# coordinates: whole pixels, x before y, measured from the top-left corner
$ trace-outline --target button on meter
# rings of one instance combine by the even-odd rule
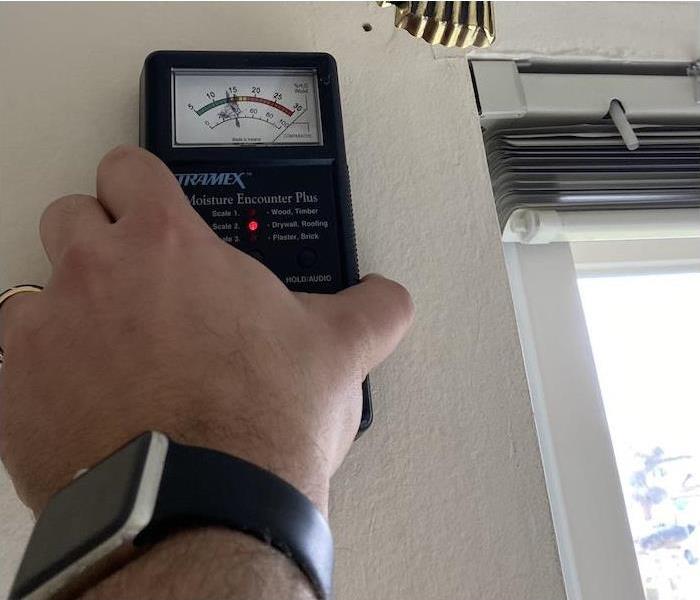
[[[329,54],[159,51],[146,58],[141,77],[140,144],[163,160],[174,173],[194,209],[223,240],[262,262],[292,290],[316,293],[334,293],[359,281],[348,171],[345,152],[337,71],[334,59]],[[363,384],[363,412],[360,430],[366,429],[373,420],[368,379]]]
[[[304,268],[309,268],[315,265],[317,257],[316,251],[311,248],[303,248],[298,255],[298,261],[300,265]]]

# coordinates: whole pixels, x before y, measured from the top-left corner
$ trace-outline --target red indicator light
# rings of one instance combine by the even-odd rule
[[[258,229],[259,225],[258,221],[252,220],[248,222],[247,227],[249,231],[254,232]]]

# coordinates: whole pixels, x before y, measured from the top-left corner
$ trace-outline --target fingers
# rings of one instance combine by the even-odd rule
[[[108,153],[99,164],[97,171],[97,198],[107,212],[116,220],[146,207],[157,206],[172,208],[176,205],[191,210],[176,179],[164,163],[152,154],[140,148],[127,146],[119,146]]]
[[[37,301],[40,293],[26,293],[22,292],[14,295],[5,301],[0,306],[0,346],[4,352],[7,348],[7,341],[12,329],[15,328],[26,319],[29,310],[33,303]]]
[[[47,256],[53,265],[57,264],[66,247],[79,238],[94,234],[107,227],[111,222],[109,216],[95,197],[84,195],[70,195],[59,199],[50,204],[42,215],[40,223],[40,234]]]
[[[365,375],[392,353],[409,329],[413,320],[414,308],[410,295],[406,289],[398,283],[377,275],[369,275],[359,283],[329,298],[337,325],[349,344],[358,350]]]

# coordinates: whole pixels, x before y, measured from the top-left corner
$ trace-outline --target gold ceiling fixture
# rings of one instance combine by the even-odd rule
[[[438,44],[448,47],[466,48],[472,46],[481,48],[490,46],[495,40],[494,10],[490,1],[421,2],[388,1],[384,0],[377,3],[383,7],[394,6],[396,10],[395,19],[395,26],[400,29],[404,29],[417,38],[421,38],[431,44]]]

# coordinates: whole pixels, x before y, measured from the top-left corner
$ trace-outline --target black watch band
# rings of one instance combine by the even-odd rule
[[[219,525],[250,534],[273,546],[295,561],[310,581],[317,596],[322,599],[331,598],[333,559],[333,542],[330,529],[324,517],[310,500],[290,484],[272,473],[243,460],[215,450],[179,444],[170,440],[157,499],[150,524],[134,539],[135,545],[145,545],[158,541],[174,530],[195,526]]]

